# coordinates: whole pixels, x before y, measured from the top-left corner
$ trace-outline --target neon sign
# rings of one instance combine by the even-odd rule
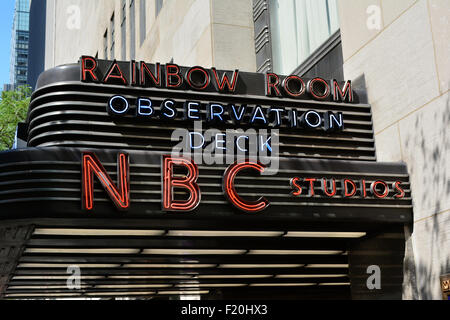
[[[90,56],[81,56],[80,61],[80,67],[81,81],[130,86],[151,87],[171,89],[186,89],[200,91],[213,90],[220,93],[235,93],[239,83],[239,70],[218,72],[215,68],[208,69],[198,66],[184,68],[172,63],[163,66],[159,63],[149,64],[143,61],[117,62],[116,60],[107,62],[108,66],[101,65],[98,59]],[[294,99],[303,99],[308,98],[321,101],[330,99],[336,102],[345,102],[352,103],[354,99],[351,81],[345,81],[342,85],[335,79],[328,81],[318,77],[306,81],[297,75],[291,75],[283,77],[273,73],[267,73],[265,80],[265,92],[267,96],[284,97]]]
[[[383,199],[389,197],[400,199],[406,196],[400,180],[390,184],[382,180],[371,181],[364,179],[358,181],[348,178],[339,179],[331,178],[305,178],[295,177],[286,182],[291,185],[291,196],[296,197],[322,197],[331,198],[335,197],[350,198],[357,197],[362,198]],[[201,189],[197,181],[199,177],[199,169],[193,160],[185,158],[162,155],[161,185],[162,195],[162,210],[168,212],[192,212],[201,204]],[[98,180],[118,210],[127,210],[130,206],[129,156],[124,153],[118,153],[117,166],[118,186],[116,186],[94,153],[85,151],[82,155],[82,208],[89,211],[94,208],[94,175]],[[245,161],[234,163],[226,169],[223,176],[222,187],[225,199],[234,207],[243,212],[250,213],[257,213],[263,211],[270,206],[270,201],[264,197],[252,201],[241,196],[236,189],[235,177],[250,170],[255,172],[264,173],[265,166],[257,162]],[[175,190],[184,190],[188,195],[188,199],[177,199]]]
[[[84,210],[92,210],[94,201],[94,175],[96,176],[107,193],[115,205],[118,210],[128,210],[130,203],[129,160],[129,156],[124,153],[119,153],[117,162],[118,188],[114,183],[105,169],[94,153],[90,152],[84,152],[82,155],[82,206]]]
[[[235,70],[231,76],[224,71],[221,75],[215,68],[211,68],[210,72],[202,67],[198,66],[190,68],[183,73],[181,67],[173,63],[162,66],[159,62],[152,66],[142,61],[138,63],[132,60],[129,64],[129,73],[127,74],[116,60],[112,61],[107,70],[100,70],[99,64],[96,58],[89,56],[81,56],[81,81],[86,82],[96,82],[106,84],[115,84],[148,87],[152,87],[172,89],[178,89],[186,85],[191,89],[200,91],[210,87],[212,82],[214,88],[219,92],[227,92],[231,93],[235,92],[239,76],[239,70]],[[106,74],[102,78],[101,74]]]
[[[250,213],[256,213],[262,211],[268,207],[270,203],[266,198],[262,197],[255,201],[250,201],[246,200],[239,196],[235,188],[235,184],[234,182],[235,178],[240,171],[247,169],[252,169],[260,172],[261,174],[265,168],[262,164],[247,161],[240,163],[236,163],[227,168],[224,175],[223,182],[223,189],[226,196],[229,202],[239,209],[245,212]]]
[[[222,124],[229,123],[235,125],[247,125],[266,128],[285,128],[303,130],[312,130],[321,129],[327,132],[344,131],[344,120],[343,115],[340,111],[335,113],[331,111],[321,112],[314,110],[300,111],[294,108],[273,107],[269,108],[265,111],[261,105],[256,105],[252,106],[244,104],[239,106],[236,104],[230,104],[226,105],[214,102],[206,103],[202,103],[198,101],[190,101],[178,102],[172,99],[166,99],[159,103],[149,98],[140,97],[132,99],[119,95],[115,95],[109,99],[107,106],[107,111],[109,115],[116,117],[131,117],[146,121],[151,121],[158,118],[165,121],[181,120],[194,122],[195,121],[204,121],[209,124]],[[181,115],[177,109],[177,106],[184,109]]]
[[[330,198],[335,197],[341,197],[348,198],[357,197],[364,198],[371,197],[380,199],[387,198],[391,193],[393,198],[399,199],[404,198],[405,192],[401,185],[402,181],[396,181],[390,185],[386,182],[381,180],[371,181],[367,181],[363,179],[359,181],[355,181],[347,178],[342,179],[337,182],[335,178],[324,178],[320,179],[314,178],[303,178],[295,177],[290,180],[290,184],[292,189],[291,195],[295,197],[313,197],[319,192],[323,195]],[[337,186],[339,182],[340,192],[337,192]],[[317,187],[315,183],[317,183],[321,186]]]
[[[166,155],[162,157],[162,199],[162,209],[165,211],[192,211],[200,204],[200,189],[197,183],[197,181],[199,174],[197,165],[192,161],[182,158],[177,158]],[[189,199],[184,201],[180,200],[175,200],[174,193],[174,188],[181,188],[186,189],[189,193]],[[188,174],[182,178],[177,178],[173,176],[174,166],[182,166],[188,170]]]

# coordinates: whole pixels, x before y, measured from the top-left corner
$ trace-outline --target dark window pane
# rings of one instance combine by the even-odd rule
[[[136,44],[135,15],[135,4],[134,0],[131,0],[130,5],[130,59],[133,60],[135,59]]]
[[[156,8],[155,15],[158,16],[160,11],[161,11],[163,4],[163,0],[156,0]]]
[[[146,0],[141,0],[140,3],[140,44],[142,45],[146,37],[147,30],[146,29]]]
[[[273,60],[273,66],[274,72],[285,74],[289,74],[304,61],[322,44],[333,34],[339,29],[338,13],[337,6],[337,0],[273,0],[269,2],[270,6],[270,18]]]

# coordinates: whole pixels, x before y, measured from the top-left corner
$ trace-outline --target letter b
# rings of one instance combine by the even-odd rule
[[[191,211],[195,209],[200,202],[200,190],[198,185],[196,182],[198,178],[198,167],[193,161],[182,158],[176,158],[166,155],[162,159],[163,162],[162,167],[162,175],[163,197],[162,202],[164,211]],[[183,189],[189,193],[189,198],[186,200],[176,200],[174,196],[175,196],[174,188]],[[180,166],[188,169],[188,174],[184,177],[174,177],[174,166]]]

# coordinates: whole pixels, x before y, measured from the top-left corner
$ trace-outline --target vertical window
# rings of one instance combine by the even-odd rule
[[[333,34],[339,29],[338,13],[336,0],[271,0],[269,3],[272,45],[273,67],[274,72],[282,74],[289,74],[298,67],[301,63]]]
[[[110,56],[111,60],[115,59],[115,16],[113,12],[110,23],[110,30],[111,34],[110,37],[111,42],[110,51]]]
[[[135,5],[134,0],[131,0],[130,3],[130,59],[133,60],[135,59],[136,49],[136,42],[135,13]]]
[[[106,30],[104,34],[103,40],[104,46],[104,59],[108,59],[108,42],[107,38],[108,30]]]
[[[140,44],[142,45],[146,37],[146,0],[141,0],[140,3]]]
[[[155,14],[156,18],[158,16],[160,11],[161,11],[163,4],[163,0],[156,0],[155,7]]]
[[[121,31],[121,52],[122,60],[126,60],[126,15],[126,0],[122,0],[121,7],[122,12]]]

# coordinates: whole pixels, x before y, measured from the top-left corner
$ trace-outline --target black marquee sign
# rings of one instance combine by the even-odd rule
[[[264,287],[269,298],[275,285],[284,286],[278,293],[291,292],[286,286],[307,281],[327,286],[331,283],[335,291],[318,287],[306,292],[333,293],[337,297],[350,294],[349,281],[353,297],[363,297],[367,294],[359,267],[381,256],[382,262],[395,267],[387,279],[392,285],[387,290],[401,291],[403,225],[412,223],[411,187],[406,166],[401,163],[378,163],[376,159],[371,107],[365,100],[365,92],[353,87],[351,82],[281,75],[219,70],[200,66],[186,67],[170,64],[100,60],[84,55],[78,63],[54,68],[43,73],[32,96],[25,127],[25,148],[0,153],[0,218],[5,227],[0,228],[0,252],[7,252],[7,258],[0,257],[0,296],[13,297],[30,294],[40,297],[91,293],[98,296],[112,296],[130,291],[123,285],[163,285],[157,277],[173,277],[163,282],[173,290],[190,286],[174,277],[191,277],[194,273],[202,276],[198,280],[211,294],[216,276],[226,284],[233,283],[237,274],[246,286],[243,290],[222,288],[223,297],[248,297],[254,285]],[[93,286],[75,293],[58,290],[25,289],[29,287],[47,285],[42,276],[61,277],[61,264],[66,263],[92,264],[84,271],[93,278],[85,280]],[[232,135],[231,151],[244,151],[244,160],[219,156],[213,164],[195,157],[197,151],[206,151],[208,142],[217,150],[230,151],[225,141]],[[192,256],[195,263],[186,264],[186,257],[164,253],[151,255],[145,250],[182,250],[220,250],[213,254]],[[289,237],[289,231],[308,232],[357,232],[358,241],[347,235],[338,239],[306,235]],[[187,133],[187,154],[177,155],[172,151],[181,142],[173,139],[173,133],[181,129]],[[134,288],[134,296],[151,296],[170,293],[163,288],[152,291]],[[249,131],[258,133],[256,160],[250,156]],[[265,158],[278,160],[274,168],[259,158],[261,151],[267,152]],[[243,263],[249,266],[264,264],[264,268],[253,267],[254,278],[250,279]],[[122,252],[127,254],[83,254],[92,250]],[[205,145],[192,144],[192,133],[204,139]],[[295,254],[276,255],[275,250],[295,250]],[[96,284],[119,285],[114,289],[101,289]],[[152,230],[157,235],[140,235],[141,229]],[[184,263],[176,268],[163,269],[173,263]],[[105,262],[111,264],[111,269],[100,268]],[[382,232],[391,232],[395,237],[384,237]],[[231,236],[234,232],[244,232],[244,236]],[[150,261],[159,265],[143,268]],[[308,254],[322,249],[326,254]],[[372,250],[378,253],[370,256],[363,254]],[[265,251],[261,255],[249,253],[258,250]],[[184,230],[191,230],[193,235],[183,235]],[[284,276],[262,278],[267,274]],[[207,142],[208,130],[214,133]],[[57,265],[47,268],[45,262]],[[54,285],[62,285],[55,277]],[[196,232],[208,233],[197,237]],[[376,242],[365,241],[366,236]],[[85,249],[79,254],[69,253]],[[238,266],[227,268],[230,263]]]
[[[370,113],[370,108],[360,102],[359,94],[352,89],[351,82],[339,83],[335,80],[327,81],[321,78],[303,79],[294,75],[283,77],[272,73],[264,75],[236,71],[230,72],[197,67],[187,68],[172,64],[162,65],[158,63],[104,61],[83,55],[78,66],[81,83],[72,78],[77,74],[75,65],[64,72],[44,74],[33,97],[28,118],[29,147],[75,147],[64,161],[79,161],[81,188],[73,187],[59,195],[59,190],[44,195],[47,201],[66,201],[67,210],[84,216],[86,211],[108,213],[108,202],[125,215],[142,216],[142,212],[152,215],[162,215],[166,212],[190,212],[193,217],[211,211],[223,214],[245,213],[260,216],[288,216],[309,220],[312,215],[321,216],[332,208],[334,219],[383,220],[410,222],[411,194],[406,171],[402,165],[389,165],[370,163],[371,158],[359,144],[363,142],[368,150],[374,147]],[[168,133],[178,127],[191,128],[194,121],[203,121],[209,127],[216,127],[220,130],[246,128],[280,129],[279,153],[280,169],[273,175],[264,175],[270,168],[254,159],[214,166],[203,165],[188,157],[178,157],[171,154],[173,143],[167,139]],[[29,197],[27,193],[9,196],[4,205],[20,202]],[[146,165],[158,170],[158,180],[154,175],[143,180],[137,176],[147,177],[142,168]],[[30,150],[38,159],[55,152],[51,149],[47,152]],[[381,208],[389,209],[390,214],[369,215]],[[152,151],[148,156],[130,150]],[[39,185],[32,201],[39,201]],[[105,191],[101,194],[95,191],[99,185]],[[15,156],[17,164],[23,151]],[[55,177],[65,186],[69,183]]]

